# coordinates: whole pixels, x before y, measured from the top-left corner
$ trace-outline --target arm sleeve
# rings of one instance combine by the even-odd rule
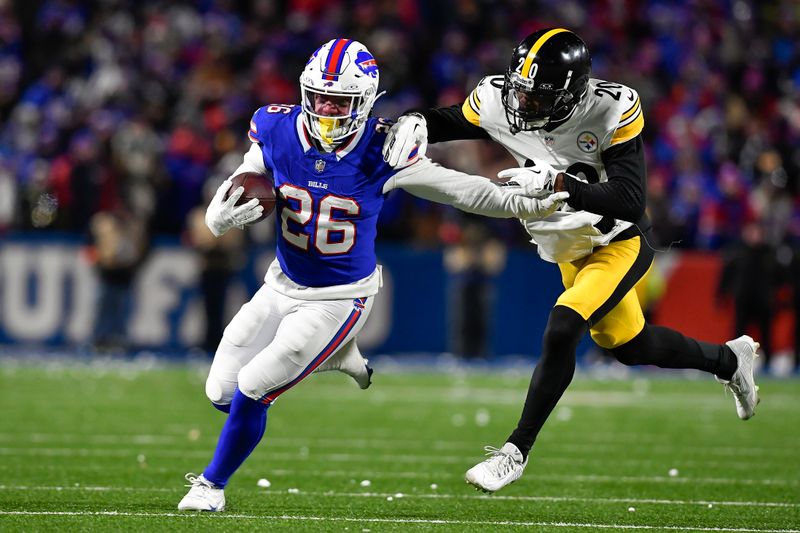
[[[497,186],[485,177],[467,174],[443,167],[427,159],[421,159],[416,163],[397,172],[384,186],[384,193],[396,188],[401,188],[417,197],[443,204],[450,205],[467,212],[498,218],[518,218],[525,219],[538,217],[540,206],[537,200],[513,194]]]
[[[406,113],[418,113],[425,118],[428,131],[428,142],[432,144],[439,142],[468,139],[488,139],[489,135],[485,130],[469,121],[463,113],[461,103],[447,107],[421,110],[411,110]]]
[[[611,147],[603,152],[602,158],[608,178],[608,182],[589,184],[568,175],[564,177],[564,189],[571,194],[567,202],[572,208],[636,223],[640,222],[644,216],[646,201],[646,169],[643,142],[640,134],[626,142]]]

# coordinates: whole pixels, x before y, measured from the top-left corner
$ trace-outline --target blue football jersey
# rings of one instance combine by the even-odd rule
[[[249,138],[260,146],[265,166],[273,172],[276,191],[276,212],[277,258],[284,273],[297,284],[310,287],[325,287],[352,283],[371,275],[377,266],[374,245],[378,217],[384,201],[383,186],[396,171],[383,161],[381,151],[390,123],[371,117],[363,128],[331,153],[320,152],[314,146],[303,124],[300,106],[268,105],[257,110],[252,119]]]

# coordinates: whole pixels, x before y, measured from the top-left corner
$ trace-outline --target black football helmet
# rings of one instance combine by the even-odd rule
[[[502,100],[511,133],[541,129],[549,124],[566,118],[585,94],[591,71],[591,57],[585,44],[574,32],[561,28],[548,28],[533,33],[520,42],[513,52],[504,80],[502,91]]]

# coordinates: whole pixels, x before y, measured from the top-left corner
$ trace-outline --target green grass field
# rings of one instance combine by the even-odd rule
[[[203,390],[206,369],[198,366],[143,369],[131,364],[88,365],[77,362],[46,366],[0,365],[0,531],[193,530],[209,528],[240,531],[591,531],[595,530],[800,531],[800,381],[761,381],[762,402],[756,417],[744,423],[736,418],[733,402],[711,378],[682,379],[680,374],[639,373],[628,379],[604,381],[578,376],[544,428],[522,480],[493,496],[483,496],[464,483],[463,472],[482,458],[484,444],[499,446],[515,424],[527,387],[528,371],[500,373],[382,373],[379,367],[373,387],[363,392],[341,374],[315,375],[284,395],[270,410],[266,437],[227,488],[228,510],[219,514],[178,513],[175,506],[185,492],[183,476],[187,471],[201,472],[211,455],[224,417],[207,403]],[[258,478],[268,478],[270,488],[257,488]]]

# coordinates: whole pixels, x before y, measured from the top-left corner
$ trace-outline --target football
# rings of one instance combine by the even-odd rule
[[[241,205],[255,198],[258,199],[260,204],[264,210],[262,216],[253,223],[263,220],[269,216],[274,209],[276,200],[274,189],[274,184],[272,175],[263,174],[254,172],[246,172],[235,175],[231,180],[233,184],[226,194],[226,198],[240,186],[244,186],[244,191],[242,195],[236,203],[236,205]]]

